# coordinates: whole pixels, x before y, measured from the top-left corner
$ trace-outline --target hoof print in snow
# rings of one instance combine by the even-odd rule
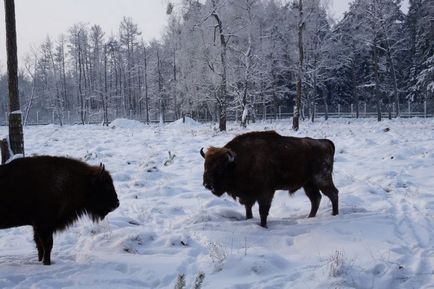
[[[132,254],[145,254],[146,252],[146,248],[149,248],[155,240],[155,235],[151,233],[146,233],[144,234],[137,235],[135,236],[131,236],[124,241],[123,242],[123,251]]]
[[[172,241],[170,245],[173,247],[180,247],[180,246],[184,247],[188,247],[189,245],[187,241],[183,240],[179,241],[175,241],[177,242]]]
[[[124,248],[124,250],[123,248],[124,252],[132,254],[136,254],[137,252],[136,251],[131,249],[132,248]]]
[[[158,170],[159,169],[155,166],[152,167],[147,169],[146,171],[150,173],[153,172],[157,172]]]
[[[137,180],[139,181],[136,181],[132,184],[136,187],[142,188],[146,186],[146,185],[145,181],[141,180]],[[133,197],[136,199],[138,199],[138,196],[136,195]]]
[[[379,264],[377,265],[373,268],[372,272],[375,276],[379,276],[384,274],[386,270],[386,266],[383,264]],[[398,266],[401,267],[401,265]]]
[[[87,152],[83,158],[83,160],[87,161],[96,159],[98,157],[97,153],[93,152]]]
[[[132,225],[138,226],[141,224],[137,221],[133,220],[129,220],[128,223]]]
[[[245,220],[245,216],[235,211],[227,209],[222,209],[218,212],[217,213],[219,216],[232,221],[241,221]]]

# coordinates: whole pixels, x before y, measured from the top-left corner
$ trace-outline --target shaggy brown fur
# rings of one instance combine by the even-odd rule
[[[90,166],[80,161],[62,157],[38,156],[17,159],[8,164],[0,166],[0,229],[28,225],[33,226],[34,238],[38,251],[38,257],[46,266],[52,262],[50,256],[53,243],[53,233],[64,230],[80,217],[87,214],[94,221],[101,220],[110,212],[118,207],[119,203],[110,174],[101,166]]]
[[[287,190],[291,194],[303,187],[311,202],[311,209],[309,217],[314,217],[317,212],[321,198],[320,191],[331,199],[333,210],[333,215],[338,215],[338,191],[332,181],[333,161],[335,149],[333,142],[326,139],[298,138],[282,136],[273,131],[247,133],[236,137],[222,148],[210,147],[205,154],[201,149],[201,154],[205,159],[203,181],[204,186],[217,196],[221,196],[226,192],[245,206],[247,219],[252,218],[252,207],[257,201],[259,205],[259,211],[261,219],[261,226],[266,227],[267,218],[273,197],[276,190]]]

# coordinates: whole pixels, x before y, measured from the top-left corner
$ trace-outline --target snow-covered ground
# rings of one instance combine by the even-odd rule
[[[53,266],[44,266],[38,263],[30,226],[0,231],[0,288],[174,288],[178,274],[183,273],[189,289],[199,271],[205,273],[203,288],[382,288],[434,288],[434,121],[419,119],[385,121],[378,123],[374,120],[341,120],[301,124],[301,130],[294,134],[288,121],[252,124],[245,130],[229,123],[228,132],[221,133],[209,124],[200,125],[190,120],[187,125],[178,122],[163,126],[147,126],[126,120],[116,120],[110,127],[92,126],[47,126],[25,128],[26,154],[68,155],[95,164],[103,162],[114,178],[121,205],[100,224],[93,224],[85,218],[65,232],[56,235],[52,254]],[[307,219],[311,204],[301,190],[290,198],[287,192],[277,192],[270,213],[268,230],[258,226],[258,208],[254,207],[254,220],[244,221],[244,207],[228,197],[217,198],[202,187],[203,160],[199,153],[201,147],[224,145],[236,135],[247,131],[276,129],[280,134],[331,138],[336,144],[334,179],[340,193],[340,215],[333,217],[329,200],[323,197],[317,218]],[[0,135],[7,134],[3,126]]]

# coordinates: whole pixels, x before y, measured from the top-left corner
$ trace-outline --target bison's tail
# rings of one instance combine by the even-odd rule
[[[327,139],[327,140],[329,143],[331,147],[332,151],[332,155],[334,156],[335,152],[335,147],[334,143],[330,140]]]
[[[329,151],[329,164],[330,168],[329,168],[331,173],[333,173],[333,165],[334,161],[335,147],[334,143],[330,140],[326,139],[323,140],[328,143]]]

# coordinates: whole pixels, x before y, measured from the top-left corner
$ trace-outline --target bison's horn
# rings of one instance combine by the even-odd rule
[[[101,167],[100,174],[100,175],[104,173],[105,169],[105,165],[102,163],[100,163],[100,169]]]
[[[228,160],[229,162],[233,162],[235,159],[235,153],[229,150],[228,152],[227,150],[227,154]]]
[[[201,148],[200,153],[203,158],[205,158],[205,154],[203,150],[203,148]]]

